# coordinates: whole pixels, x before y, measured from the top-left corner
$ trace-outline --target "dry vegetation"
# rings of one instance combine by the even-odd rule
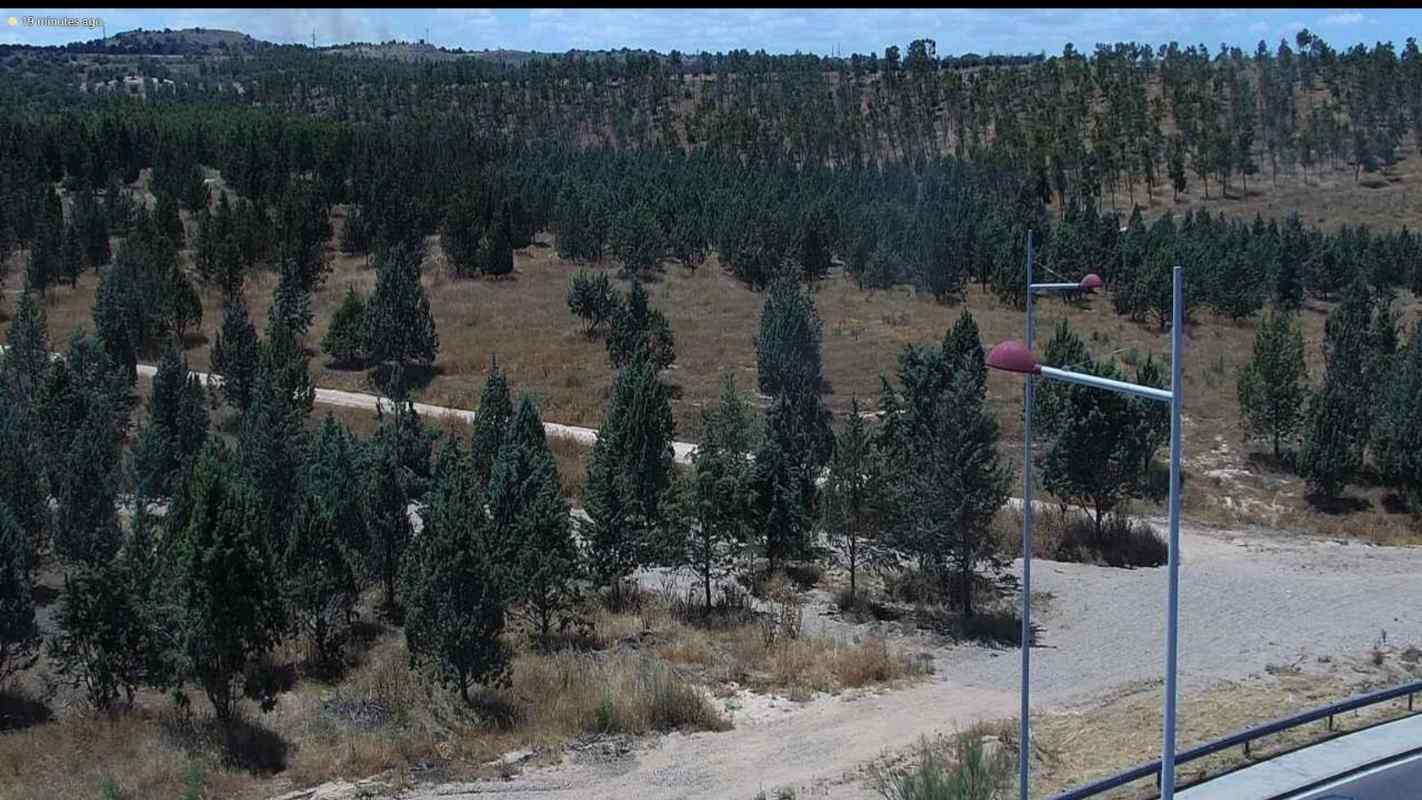
[[[0,798],[96,798],[111,784],[121,797],[267,797],[294,787],[380,775],[383,782],[395,786],[418,778],[491,776],[520,764],[556,761],[563,745],[672,730],[726,730],[735,717],[715,697],[730,698],[741,688],[807,699],[816,692],[901,684],[926,674],[920,665],[874,638],[854,644],[799,636],[778,611],[758,614],[745,605],[724,606],[709,619],[693,603],[664,593],[639,591],[617,613],[594,601],[580,612],[592,627],[566,636],[561,650],[536,652],[517,631],[509,634],[518,647],[507,688],[483,691],[472,709],[410,669],[402,631],[372,621],[359,624],[347,673],[333,682],[303,673],[302,648],[291,644],[271,657],[268,668],[289,683],[273,712],[264,716],[251,706],[228,734],[213,725],[200,692],[190,693],[195,712],[189,719],[176,711],[167,695],[144,692],[134,710],[108,720],[87,712],[71,694],[55,687],[44,663],[22,684],[0,695],[0,723],[16,729],[0,737]],[[362,609],[362,618],[370,621],[373,594]],[[779,602],[790,607],[799,601],[784,593]],[[522,757],[500,763],[508,752]]]
[[[1177,743],[1181,750],[1257,725],[1348,698],[1372,689],[1422,677],[1422,651],[1408,647],[1384,650],[1356,659],[1321,659],[1305,668],[1299,664],[1271,666],[1269,677],[1245,683],[1227,682],[1196,694],[1182,694],[1179,705]],[[1033,791],[1045,797],[1159,758],[1162,688],[1155,682],[1128,688],[1099,707],[1082,712],[1033,715]],[[1177,785],[1193,783],[1293,749],[1408,714],[1406,698],[1336,716],[1331,733],[1322,721],[1266,737],[1251,744],[1249,757],[1239,747],[1178,766]],[[1101,796],[1105,798],[1141,800],[1155,796],[1153,780],[1147,779]]]

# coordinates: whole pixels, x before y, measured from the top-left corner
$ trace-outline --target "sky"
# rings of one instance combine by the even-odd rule
[[[1292,43],[1296,32],[1306,27],[1338,50],[1390,40],[1400,51],[1407,37],[1422,31],[1422,10],[1368,9],[1020,9],[734,9],[730,10],[564,9],[176,9],[30,8],[13,6],[0,11],[0,21],[14,17],[17,25],[0,24],[0,43],[56,44],[99,38],[100,28],[26,26],[25,17],[65,16],[85,20],[100,19],[110,35],[126,30],[200,27],[236,30],[277,43],[310,43],[313,31],[318,45],[356,41],[415,40],[427,37],[435,45],[473,50],[500,48],[549,52],[627,47],[691,53],[737,49],[775,53],[883,53],[884,48],[922,38],[934,39],[939,56],[975,52],[981,54],[1060,53],[1067,42],[1089,54],[1097,43],[1206,44],[1213,54],[1222,42],[1252,52],[1261,38],[1274,50],[1281,37]]]

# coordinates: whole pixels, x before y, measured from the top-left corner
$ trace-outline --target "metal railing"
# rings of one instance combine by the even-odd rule
[[[1329,732],[1333,730],[1333,719],[1336,715],[1406,696],[1408,701],[1408,711],[1413,712],[1414,695],[1422,692],[1422,681],[1418,681],[1361,695],[1339,702],[1260,725],[1195,747],[1177,754],[1175,760],[1177,766],[1243,744],[1244,754],[1248,757],[1250,743],[1257,739],[1326,718]],[[1155,777],[1158,787],[1160,778],[1161,760],[1153,761],[1054,796],[1049,800],[1081,800],[1099,795],[1107,791],[1144,778]]]

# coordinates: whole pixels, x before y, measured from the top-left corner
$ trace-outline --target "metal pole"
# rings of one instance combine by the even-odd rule
[[[1178,647],[1179,575],[1180,552],[1179,529],[1181,479],[1181,428],[1183,331],[1184,325],[1183,305],[1182,268],[1177,264],[1173,269],[1171,415],[1171,458],[1170,469],[1167,627],[1163,746],[1161,769],[1161,800],[1172,800],[1175,781],[1176,684]]]
[[[1021,610],[1021,693],[1019,767],[1020,800],[1028,800],[1029,792],[1030,730],[1029,724],[1030,704],[1030,640],[1031,634],[1030,613],[1033,510],[1032,491],[1032,425],[1034,405],[1034,377],[1027,374],[1024,384],[1024,455],[1023,478],[1023,527],[1022,531],[1023,571]],[[1031,287],[1033,281],[1034,247],[1032,231],[1027,232],[1026,291],[1026,343],[1029,350],[1033,347],[1035,328],[1033,310],[1033,294]]]

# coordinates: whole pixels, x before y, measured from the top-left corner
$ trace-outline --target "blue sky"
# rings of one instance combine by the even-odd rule
[[[1157,45],[1176,40],[1182,45],[1205,43],[1214,52],[1222,41],[1250,52],[1261,38],[1273,48],[1282,36],[1292,43],[1295,32],[1306,26],[1338,49],[1391,40],[1400,50],[1407,37],[1422,30],[1422,11],[1383,9],[1146,9],[1142,10],[1006,9],[811,10],[479,9],[132,9],[11,7],[0,12],[0,18],[57,15],[102,18],[110,34],[139,27],[150,29],[200,27],[235,29],[275,42],[309,42],[314,29],[318,45],[355,40],[420,39],[428,29],[433,44],[470,49],[501,48],[562,52],[572,48],[590,49],[627,47],[686,52],[764,49],[773,53],[875,52],[922,37],[935,39],[939,55],[974,52],[1059,54],[1066,42],[1087,53],[1099,42],[1135,41]],[[0,23],[0,43],[55,44],[98,37],[97,31],[27,27],[22,23],[13,27]]]

